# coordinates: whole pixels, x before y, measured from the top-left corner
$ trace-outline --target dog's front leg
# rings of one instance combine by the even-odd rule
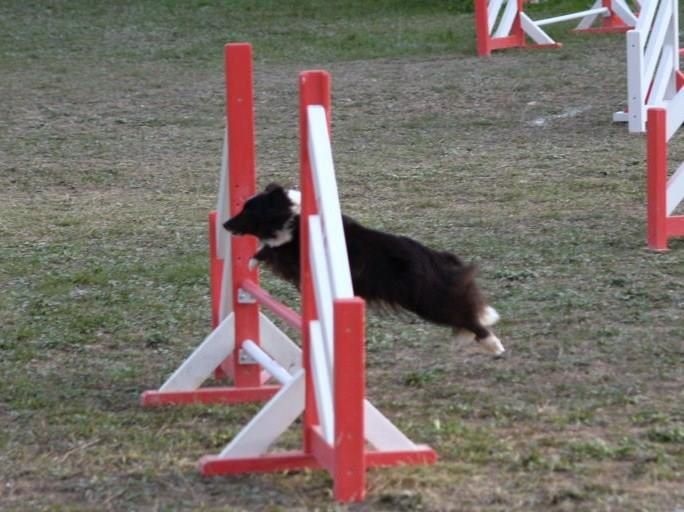
[[[258,266],[259,262],[263,260],[264,253],[268,248],[260,241],[258,245],[256,253],[249,259],[248,263],[248,267],[250,271],[255,269]]]

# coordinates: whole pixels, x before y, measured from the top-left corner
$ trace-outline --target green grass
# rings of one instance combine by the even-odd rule
[[[223,129],[222,44],[243,39],[254,44],[259,182],[297,183],[296,73],[315,66],[332,71],[334,154],[344,211],[371,226],[409,235],[479,263],[481,286],[504,318],[497,330],[509,352],[497,361],[454,344],[448,331],[411,318],[372,311],[368,317],[368,395],[413,440],[432,445],[440,455],[438,465],[370,471],[367,504],[348,510],[649,510],[670,512],[684,507],[684,478],[682,338],[684,295],[683,242],[673,240],[670,253],[654,254],[644,250],[644,143],[609,119],[625,103],[624,36],[578,37],[557,26],[553,32],[565,45],[556,51],[507,51],[486,59],[476,59],[471,2],[167,1],[56,1],[0,3],[0,364],[0,510],[329,510],[331,506],[329,476],[314,472],[204,479],[194,469],[199,456],[218,452],[258,410],[258,405],[146,409],[137,406],[140,392],[158,387],[209,331],[206,215],[214,207]],[[577,10],[579,2],[546,2],[529,7],[534,18]],[[263,282],[276,295],[297,307],[297,291],[265,272]],[[672,162],[681,161],[684,148],[677,137],[671,143]],[[288,433],[282,446],[297,446],[297,430]]]
[[[180,64],[200,65],[220,59],[222,46],[227,41],[247,40],[253,43],[259,59],[271,61],[315,61],[416,55],[452,51],[471,42],[470,28],[456,15],[470,7],[469,2],[414,2],[390,0],[371,2],[352,1],[325,3],[314,1],[245,1],[215,2],[198,0],[185,2],[158,1],[96,3],[75,1],[53,2],[13,2],[5,5],[0,43],[9,48],[5,53],[6,64],[18,66],[25,57],[34,60],[44,58],[46,52],[57,60],[50,66],[63,66],[64,59],[71,55],[81,58],[114,59],[130,62],[149,62],[168,61]],[[19,23],[22,30],[15,30]]]
[[[280,2],[271,0],[218,2],[201,0],[186,1],[90,2],[67,0],[51,2],[5,2],[0,11],[0,44],[5,50],[2,57],[5,66],[20,67],[27,58],[62,73],[69,69],[69,59],[95,59],[105,63],[114,60],[133,63],[168,61],[177,66],[215,64],[221,57],[221,48],[226,41],[251,41],[258,59],[270,62],[314,62],[428,55],[448,53],[471,54],[474,48],[472,15],[462,16],[473,11],[470,1],[428,1],[387,0],[368,2],[353,0],[329,2],[295,0]],[[532,8],[532,12],[571,12],[585,7],[580,0],[548,2]]]

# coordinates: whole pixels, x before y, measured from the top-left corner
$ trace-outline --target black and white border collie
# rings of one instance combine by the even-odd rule
[[[405,309],[432,323],[451,327],[461,339],[475,339],[485,351],[498,355],[505,351],[499,339],[488,328],[499,320],[496,310],[486,304],[475,282],[476,266],[466,264],[458,257],[448,252],[433,250],[408,237],[398,236],[367,228],[343,214],[343,222],[354,293],[370,303]],[[299,230],[300,192],[286,189],[279,185],[271,183],[266,189],[246,201],[241,212],[224,223],[224,228],[235,235],[253,235],[259,239],[260,245],[249,265],[264,263],[277,275],[299,287],[300,282],[300,251]]]

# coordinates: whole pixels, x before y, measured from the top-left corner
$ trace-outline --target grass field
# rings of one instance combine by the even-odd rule
[[[0,511],[346,510],[331,503],[329,477],[319,472],[202,479],[194,468],[199,456],[217,452],[257,410],[257,406],[142,409],[137,405],[140,391],[158,387],[209,331],[206,216],[215,203],[223,128],[222,49],[224,42],[246,40],[255,45],[259,183],[297,184],[297,72],[310,68],[327,68],[333,75],[334,150],[343,210],[370,226],[409,235],[480,264],[480,283],[503,317],[497,331],[509,352],[498,360],[454,345],[447,331],[413,319],[371,313],[367,322],[369,398],[413,440],[433,446],[441,456],[437,466],[370,471],[368,500],[348,510],[501,511],[683,511],[684,501],[684,241],[673,241],[669,253],[645,251],[644,140],[609,120],[627,101],[623,35],[578,37],[562,26],[552,32],[566,44],[559,50],[500,53],[488,59],[476,59],[472,16],[464,2],[187,1],[5,1],[0,7]],[[295,305],[296,291],[266,274],[265,286]],[[684,143],[679,136],[672,142],[672,160],[684,161]],[[562,14],[564,6],[549,2],[540,8]]]

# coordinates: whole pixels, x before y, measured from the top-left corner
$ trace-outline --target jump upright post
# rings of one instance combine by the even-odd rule
[[[209,213],[210,278],[212,306],[212,332],[177,369],[158,390],[148,390],[141,395],[141,403],[145,406],[170,404],[211,403],[230,403],[262,401],[272,397],[280,388],[280,383],[271,384],[267,383],[274,375],[257,364],[253,354],[257,350],[266,350],[280,367],[292,373],[301,367],[300,349],[260,311],[257,302],[247,290],[252,286],[258,288],[258,272],[246,264],[256,251],[256,240],[250,237],[230,238],[222,227],[222,223],[240,210],[244,201],[256,192],[252,63],[251,46],[247,44],[226,45],[224,55],[227,128],[225,132],[217,210]],[[212,374],[218,378],[229,377],[233,382],[232,386],[200,387]],[[246,339],[254,343],[246,351],[242,346]],[[281,309],[280,313],[295,313],[290,310]]]
[[[648,110],[647,133],[647,241],[649,249],[660,251],[667,251],[669,238],[684,237],[684,215],[674,215],[674,211],[684,200],[684,163],[681,163],[672,175],[668,177],[668,143],[678,129],[684,121],[684,90],[680,90],[678,94],[662,108],[652,108]]]
[[[250,237],[230,237],[220,228],[229,208],[235,214],[256,189],[251,79],[251,46],[242,43],[226,45],[228,127],[217,213],[210,217],[212,311],[217,327],[169,379],[177,385],[143,393],[143,404],[210,402],[197,387],[217,369],[235,378],[235,387],[217,392],[217,399],[224,402],[247,398],[269,398],[262,408],[218,454],[201,457],[198,470],[205,476],[318,468],[327,470],[333,478],[333,496],[338,502],[362,501],[366,492],[366,469],[370,467],[433,463],[437,456],[430,447],[413,443],[365,398],[365,302],[353,294],[330,142],[330,77],[325,71],[310,71],[300,74],[300,159],[301,315],[279,302],[258,285],[258,269],[250,269],[248,263],[257,248]],[[302,415],[300,450],[271,452],[277,439]],[[301,334],[301,350],[259,310],[265,307]],[[242,385],[241,366],[248,366]],[[279,384],[265,384],[271,378]]]
[[[533,20],[524,11],[525,0],[475,0],[475,16],[478,56],[489,56],[493,50],[527,47],[527,36],[539,47],[558,47],[562,45],[549,36],[542,27],[553,24],[582,18],[575,30],[590,32],[606,32],[625,31],[636,24],[636,15],[625,0],[596,0],[592,6],[585,10],[539,20]]]

